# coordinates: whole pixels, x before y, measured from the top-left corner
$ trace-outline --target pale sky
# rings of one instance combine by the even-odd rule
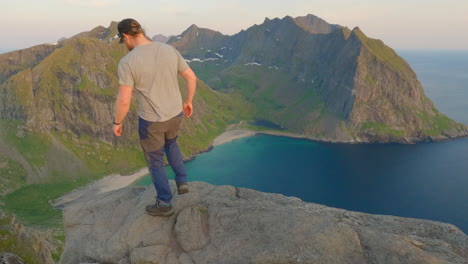
[[[296,0],[235,0],[229,1],[203,0],[46,0],[0,0],[2,13],[0,20],[2,36],[0,51],[20,49],[44,43],[56,42],[60,37],[69,37],[100,25],[107,27],[111,21],[118,21],[130,17],[140,21],[150,37],[156,34],[177,35],[181,33],[192,24],[218,31],[227,35],[232,35],[255,24],[262,24],[265,18],[282,18],[288,15],[294,17],[313,14],[332,24],[338,24],[349,28],[360,27],[368,37],[380,39],[394,49],[468,49],[468,0]]]

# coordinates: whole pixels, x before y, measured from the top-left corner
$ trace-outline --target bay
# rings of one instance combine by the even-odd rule
[[[468,234],[468,139],[410,145],[390,144],[334,144],[282,137],[263,135],[256,135],[214,147],[211,151],[200,155],[186,164],[190,181],[203,181],[218,185],[231,185],[298,197],[306,201],[344,209],[369,213],[426,219],[452,223]],[[399,51],[400,55],[412,66],[423,86],[427,95],[443,113],[460,122],[468,124],[468,75],[464,69],[468,69],[468,52],[436,51]],[[147,176],[137,184],[150,185],[152,180]],[[166,168],[170,178],[175,178],[170,168]]]

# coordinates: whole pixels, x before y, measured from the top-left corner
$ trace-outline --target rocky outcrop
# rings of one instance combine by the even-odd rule
[[[70,204],[63,209],[64,224],[66,232],[65,249],[60,263],[169,263],[173,264],[182,263],[331,263],[399,263],[468,263],[468,237],[455,226],[432,221],[359,213],[304,202],[297,198],[229,186],[215,186],[200,182],[192,182],[190,193],[179,196],[174,194],[173,204],[176,212],[170,217],[153,217],[145,214],[145,206],[154,202],[154,187],[129,187],[92,197],[88,200]],[[173,190],[175,184],[171,181]]]
[[[57,259],[53,259],[61,255],[59,252],[63,246],[63,242],[55,239],[51,233],[26,227],[23,224],[19,223],[15,216],[11,216],[0,211],[0,263],[9,264],[18,264],[22,263],[39,264],[55,264]],[[4,225],[5,221],[9,221],[9,224]]]
[[[0,263],[5,264],[25,264],[25,263],[21,258],[14,254],[6,252],[0,252]]]

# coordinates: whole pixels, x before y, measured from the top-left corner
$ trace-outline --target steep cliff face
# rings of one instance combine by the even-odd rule
[[[463,125],[456,123],[437,111],[425,95],[422,87],[408,64],[381,41],[369,38],[358,28],[352,30],[338,25],[332,25],[312,15],[306,17],[275,19],[271,20],[267,18],[262,25],[255,25],[232,36],[213,42],[209,52],[204,52],[196,35],[192,34],[190,38],[173,38],[169,42],[180,50],[203,80],[215,89],[239,92],[256,106],[256,116],[276,123],[294,132],[303,134],[310,137],[324,140],[354,142],[411,142],[464,136],[468,135],[468,129]],[[192,26],[187,32],[196,27]]]
[[[161,264],[194,263],[342,263],[370,264],[463,263],[468,262],[468,237],[454,225],[424,220],[359,213],[304,202],[297,198],[229,186],[215,186],[201,182],[192,182],[190,193],[183,195],[175,195],[172,202],[176,212],[170,217],[152,217],[145,213],[145,206],[154,202],[154,187],[129,187],[103,194],[70,204],[63,209],[66,237],[65,250],[61,257],[61,263],[157,263]],[[172,189],[176,184],[171,181]]]
[[[371,141],[391,141],[400,138],[411,140],[426,139],[439,136],[453,137],[466,135],[466,127],[451,120],[439,112],[425,95],[422,87],[415,74],[407,63],[390,48],[384,45],[383,41],[367,38],[357,27],[351,34],[351,38],[358,38],[361,44],[360,54],[357,60],[357,69],[354,80],[353,91],[355,98],[349,120],[350,126],[354,128],[358,136]]]

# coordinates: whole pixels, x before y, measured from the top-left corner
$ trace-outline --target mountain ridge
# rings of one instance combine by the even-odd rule
[[[381,41],[369,38],[357,27],[352,30],[338,25],[332,25],[312,15],[295,18],[287,16],[282,19],[276,18],[271,20],[266,18],[263,24],[256,25],[231,36],[224,36],[214,43],[207,51],[193,35],[189,38],[173,38],[168,43],[179,49],[202,79],[217,90],[239,92],[253,103],[259,106],[255,117],[276,123],[294,132],[319,140],[349,142],[391,142],[408,143],[464,137],[468,135],[467,127],[448,118],[439,112],[425,95],[422,87],[411,68],[396,52]],[[274,79],[284,85],[271,88],[265,79]],[[319,34],[310,29],[316,27],[327,29]],[[193,31],[192,26],[184,32]]]

